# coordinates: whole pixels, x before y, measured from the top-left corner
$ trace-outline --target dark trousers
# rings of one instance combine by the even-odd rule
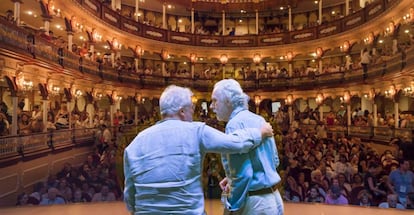
[[[363,79],[365,80],[367,77],[368,68],[368,64],[362,63],[361,64],[363,71]]]

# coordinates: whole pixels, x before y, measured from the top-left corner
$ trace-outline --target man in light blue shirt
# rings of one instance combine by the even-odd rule
[[[393,193],[398,195],[398,201],[404,205],[406,206],[408,193],[414,192],[414,174],[410,169],[410,163],[409,161],[405,159],[401,159],[399,162],[400,166],[399,168],[392,171],[389,175],[387,184],[389,188]]]
[[[160,109],[162,120],[141,132],[137,136],[124,151],[124,166],[125,182],[124,197],[128,210],[135,214],[176,214],[197,215],[204,214],[204,196],[201,182],[202,160],[206,152],[246,153],[251,148],[260,144],[262,138],[273,134],[270,124],[263,122],[261,129],[256,128],[239,130],[231,135],[227,135],[200,122],[192,122],[193,109],[192,98],[192,93],[189,89],[172,85],[166,88],[160,98]]]
[[[222,161],[227,177],[220,182],[220,186],[228,193],[227,200],[225,204],[225,213],[231,213],[251,215],[253,214],[268,215],[283,214],[283,202],[279,192],[276,188],[281,179],[276,169],[279,164],[279,158],[274,138],[266,138],[261,145],[247,153],[239,154],[234,154],[222,153]],[[243,91],[239,83],[232,79],[225,79],[216,83],[213,90],[211,108],[216,114],[218,120],[227,122],[226,129],[226,134],[239,129],[252,128],[259,128],[261,124],[265,122],[264,118],[249,111],[247,107],[249,98]]]

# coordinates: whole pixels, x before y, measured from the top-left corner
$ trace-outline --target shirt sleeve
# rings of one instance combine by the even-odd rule
[[[130,166],[128,158],[128,153],[125,149],[124,156],[124,171],[125,181],[124,196],[124,200],[129,211],[134,211],[135,201],[135,196],[136,192],[134,184],[134,180],[130,169]]]
[[[225,134],[218,130],[206,125],[205,124],[202,128],[201,135],[202,143],[206,151],[220,153],[244,153],[248,152],[251,148],[256,146],[260,144],[262,139],[260,130],[256,128],[252,128],[240,129],[233,132],[229,134]]]

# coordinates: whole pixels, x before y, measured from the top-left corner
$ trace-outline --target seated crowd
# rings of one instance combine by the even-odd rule
[[[350,138],[334,135],[330,138],[320,138],[316,132],[311,130],[290,129],[283,138],[283,148],[278,152],[282,160],[282,167],[284,174],[284,200],[290,202],[315,202],[331,204],[346,204],[385,207],[387,201],[393,208],[414,208],[414,193],[412,189],[414,181],[414,175],[410,169],[409,161],[402,157],[402,153],[396,145],[394,150],[386,150],[381,154],[369,143],[364,143],[358,138]],[[403,207],[389,203],[395,199]],[[407,178],[407,181],[401,181],[401,177]],[[401,187],[406,187],[402,191]]]
[[[110,145],[101,152],[98,147],[95,153],[88,155],[87,159],[81,166],[74,166],[69,163],[65,163],[64,168],[54,175],[50,175],[46,181],[39,182],[34,185],[34,189],[30,192],[24,192],[18,195],[16,206],[33,205],[45,205],[64,204],[88,202],[104,202],[122,200],[122,192],[120,182],[116,173],[115,162],[115,157],[116,147]]]

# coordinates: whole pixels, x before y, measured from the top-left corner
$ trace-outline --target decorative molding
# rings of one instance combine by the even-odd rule
[[[108,19],[113,22],[117,23],[119,21],[116,19],[117,18],[108,13],[105,13],[104,17]]]
[[[219,40],[213,39],[201,39],[200,41],[201,43],[214,44],[218,44],[219,42]]]
[[[98,9],[96,5],[94,4],[89,0],[85,0],[85,3],[87,6],[95,11],[98,11]]]
[[[164,34],[154,31],[148,31],[150,30],[146,31],[146,34],[151,35],[149,36],[157,37],[161,38],[163,35]]]
[[[126,23],[124,23],[124,27],[131,30],[138,31],[139,30],[136,26]]]
[[[181,36],[171,36],[171,39],[174,40],[181,41],[182,42],[186,42],[190,41],[190,38]]]

